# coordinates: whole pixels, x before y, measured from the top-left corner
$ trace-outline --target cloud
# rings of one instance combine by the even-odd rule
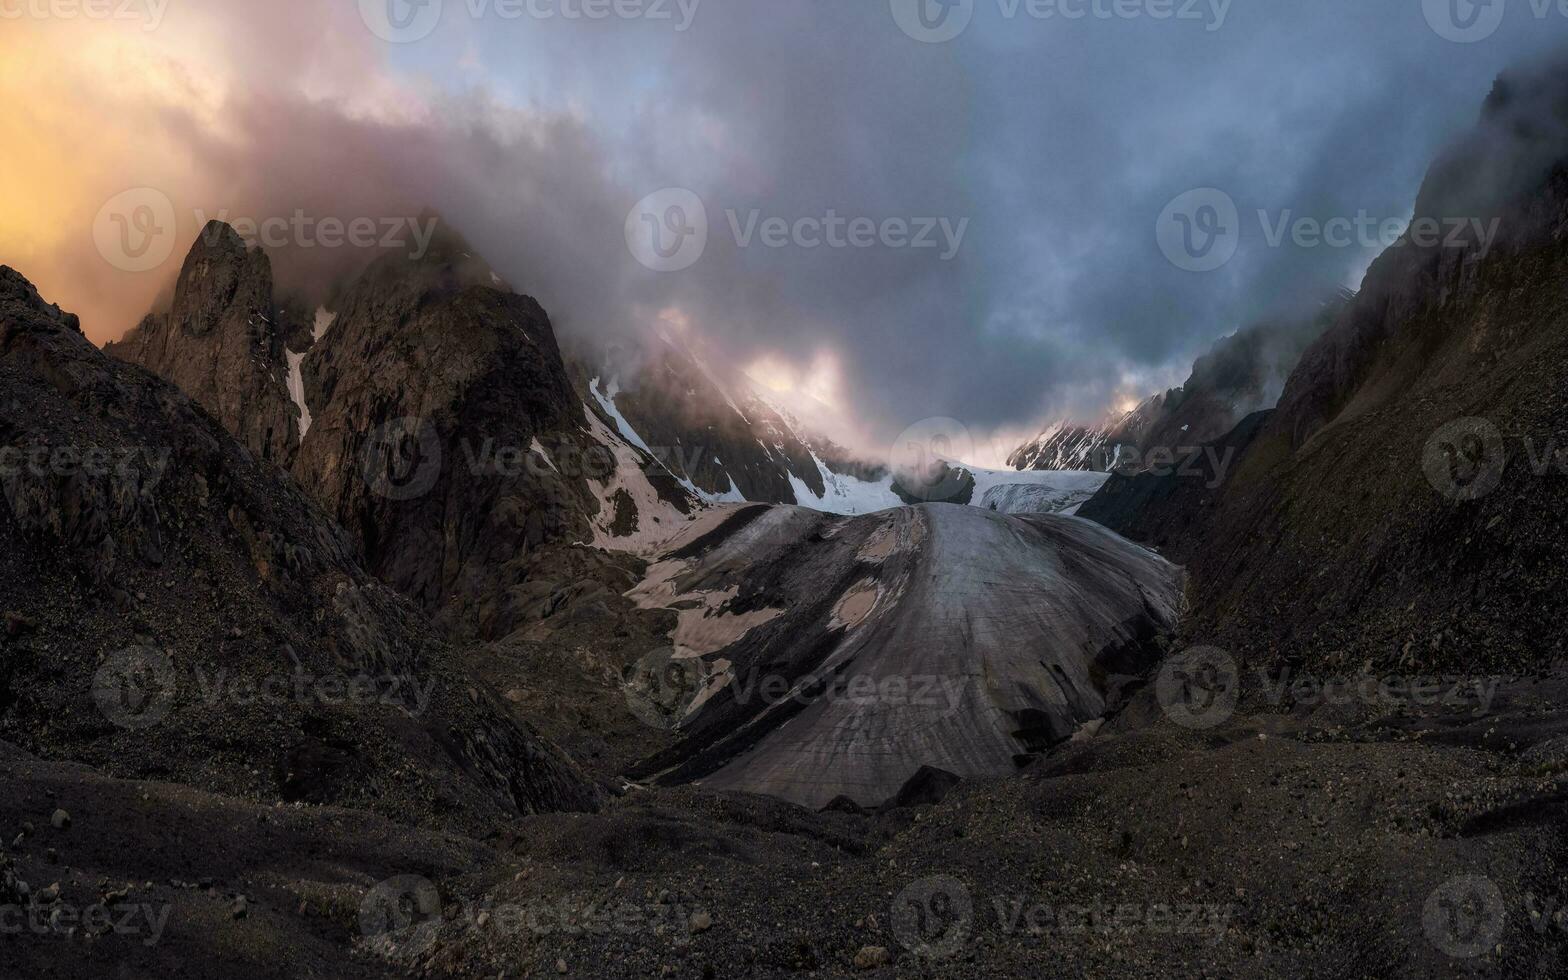
[[[1408,217],[1428,161],[1472,121],[1497,72],[1548,45],[1528,10],[1514,10],[1484,43],[1454,44],[1429,27],[1417,4],[1236,0],[1220,25],[1155,20],[1003,18],[1004,4],[978,3],[967,31],[947,44],[922,44],[901,31],[886,4],[700,3],[687,30],[651,18],[599,21],[468,16],[473,5],[448,1],[437,30],[416,44],[383,44],[363,25],[353,4],[213,2],[170,5],[156,31],[135,23],[9,22],[0,38],[0,144],[27,149],[1,157],[0,260],[17,266],[104,342],[133,324],[167,286],[203,212],[234,216],[399,217],[436,207],[516,286],[539,297],[566,338],[644,337],[667,310],[680,309],[710,361],[746,365],[767,357],[804,375],[828,358],[843,411],[877,444],[922,418],[957,417],[975,432],[1012,434],[1064,414],[1092,420],[1135,388],[1179,384],[1194,357],[1247,323],[1314,304],[1328,287],[1353,281],[1378,248],[1270,246],[1264,227],[1283,218]],[[180,242],[166,266],[130,274],[104,261],[91,232],[99,207],[118,193],[141,185],[161,189],[174,204]],[[1187,273],[1164,258],[1155,236],[1156,218],[1180,192],[1215,186],[1235,200],[1241,225],[1235,258],[1214,273]],[[624,237],[629,210],[649,193],[671,186],[695,193],[709,215],[706,248],[689,269],[658,273],[638,264]],[[363,258],[353,251],[291,248],[275,254],[280,283],[312,292]],[[929,220],[932,249],[909,242]]]

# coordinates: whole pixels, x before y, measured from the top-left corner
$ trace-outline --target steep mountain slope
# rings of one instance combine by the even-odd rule
[[[186,261],[172,313],[156,315],[110,352],[176,382],[259,455],[285,465],[312,496],[349,532],[370,570],[455,634],[496,638],[559,607],[549,599],[568,584],[554,572],[569,565],[587,577],[613,583],[627,573],[615,557],[561,554],[577,542],[633,551],[677,531],[697,501],[662,468],[614,433],[601,413],[583,406],[569,382],[548,317],[533,299],[515,294],[455,232],[442,226],[420,260],[387,254],[334,290],[334,310],[318,310],[310,323],[273,299],[269,259],[261,250],[250,251],[226,224],[205,228]],[[274,417],[290,420],[280,429],[266,421]]]
[[[254,800],[357,806],[409,821],[482,828],[510,814],[597,806],[599,792],[563,757],[458,669],[456,655],[402,599],[364,572],[351,541],[282,472],[244,450],[216,421],[176,388],[142,369],[106,357],[81,336],[75,318],[45,304],[21,275],[0,266],[0,583],[6,626],[0,633],[0,736],[44,757],[83,761],[116,776],[166,780]]]
[[[1228,432],[1250,413],[1272,408],[1305,349],[1332,323],[1355,294],[1343,289],[1326,300],[1315,313],[1260,322],[1216,342],[1210,352],[1197,359],[1184,385],[1153,395],[1130,412],[1093,426],[1058,424],[1017,449],[1008,457],[1008,464],[1019,470],[1144,470],[1148,456],[1158,449],[1176,451],[1209,443]]]
[[[1513,669],[1568,653],[1568,641],[1536,627],[1565,611],[1559,572],[1567,550],[1568,504],[1556,447],[1568,428],[1568,314],[1562,285],[1568,274],[1568,72],[1559,67],[1501,77],[1488,99],[1477,129],[1436,163],[1421,189],[1415,214],[1445,229],[1440,243],[1403,240],[1373,263],[1360,293],[1300,361],[1273,415],[1248,423],[1258,431],[1233,440],[1246,450],[1202,516],[1175,515],[1192,493],[1164,497],[1152,514],[1119,514],[1112,527],[1172,527],[1167,551],[1194,571],[1195,631],[1241,648],[1329,663],[1463,664],[1469,669]],[[1495,221],[1498,235],[1489,248],[1482,233]]]
[[[818,809],[840,795],[862,806],[881,805],[927,765],[965,777],[1003,774],[1104,714],[1118,696],[1119,681],[1144,671],[1157,653],[1153,638],[1176,622],[1181,572],[1161,559],[1085,521],[1059,517],[1009,517],[970,507],[930,505],[847,519],[796,508],[748,505],[715,516],[693,529],[651,573],[639,593],[644,602],[684,610],[673,650],[644,664],[644,696],[679,726],[685,740],[641,766],[640,773],[667,781],[700,780],[709,787],[768,793]]]
[[[313,418],[294,471],[299,480],[362,545],[370,570],[429,612],[488,634],[507,629],[502,605],[508,587],[523,579],[530,561],[549,544],[587,539],[601,504],[589,487],[590,476],[614,469],[607,451],[585,438],[583,410],[567,382],[548,317],[533,299],[502,291],[489,282],[488,270],[453,233],[445,233],[418,263],[393,254],[380,258],[346,290],[331,326],[303,362],[304,388]]]
[[[804,485],[806,493],[821,498],[825,490],[823,477],[811,450],[776,410],[740,389],[732,394],[698,355],[667,336],[656,341],[633,369],[581,368],[584,399],[597,403],[624,426],[624,434],[657,457],[667,470],[705,499],[797,503],[796,484]]]
[[[291,465],[300,440],[299,416],[287,390],[284,339],[298,313],[275,302],[270,262],[260,250],[250,250],[229,225],[213,221],[202,230],[182,266],[170,312],[150,314],[120,341],[105,348],[110,355],[146,368],[173,382],[222,422],[252,452],[285,468]]]
[[[1070,509],[1090,497],[1104,479],[1077,473],[992,471],[955,461],[939,461],[934,472],[895,474],[889,461],[866,462],[821,434],[781,403],[781,396],[744,377],[727,381],[676,338],[659,337],[653,353],[617,370],[610,355],[599,355],[600,368],[589,368],[578,358],[572,371],[582,396],[626,442],[659,460],[658,471],[669,473],[708,504],[751,502],[795,505],[839,515],[862,515],[922,502],[964,503],[1006,513],[1051,513]],[[819,415],[833,410],[819,405]]]

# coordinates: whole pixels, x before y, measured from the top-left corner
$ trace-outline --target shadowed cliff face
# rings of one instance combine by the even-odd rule
[[[501,567],[527,558],[549,543],[583,539],[598,505],[588,489],[586,467],[555,464],[584,458],[582,407],[568,385],[548,317],[533,299],[496,289],[460,240],[448,236],[418,263],[390,255],[375,262],[344,294],[334,320],[303,363],[304,391],[314,419],[293,470],[300,481],[361,544],[372,571],[434,615],[450,605],[453,615],[492,616],[497,593],[504,594]]]
[[[274,301],[270,262],[260,250],[250,250],[228,225],[213,221],[203,229],[182,266],[170,312],[151,314],[119,342],[104,348],[111,356],[147,368],[171,381],[214,415],[253,453],[288,469],[299,446],[300,420],[287,391],[283,339],[292,313]]]
[[[1401,242],[1374,262],[1359,294],[1301,359],[1275,412],[1250,420],[1220,443],[1238,451],[1237,461],[1214,487],[1172,475],[1111,481],[1083,513],[1164,548],[1194,573],[1194,633],[1221,645],[1314,663],[1446,666],[1499,670],[1527,669],[1568,653],[1568,640],[1536,626],[1567,612],[1559,571],[1568,555],[1568,507],[1560,449],[1568,431],[1568,335],[1562,283],[1568,280],[1568,81],[1560,71],[1500,79],[1477,131],[1438,161],[1421,193],[1417,220],[1498,222],[1491,247],[1473,233],[1437,244]],[[1432,209],[1474,207],[1473,214]]]
[[[1209,352],[1196,360],[1184,385],[1151,396],[1130,412],[1095,426],[1060,425],[1014,451],[1007,463],[1019,470],[1051,470],[1062,469],[1136,472],[1147,468],[1147,459],[1157,450],[1175,452],[1208,444],[1226,434],[1248,415],[1273,408],[1303,352],[1334,322],[1355,294],[1345,289],[1329,297],[1314,313],[1257,323],[1216,342]]]
[[[455,634],[496,638],[541,615],[541,599],[561,586],[539,582],[564,563],[556,549],[587,541],[611,544],[674,534],[693,501],[674,479],[618,440],[580,401],[568,379],[549,318],[533,299],[513,293],[456,233],[441,227],[420,259],[388,254],[336,289],[332,310],[319,310],[308,326],[302,313],[274,299],[268,256],[247,247],[226,224],[212,223],[187,257],[170,313],[154,315],[109,354],[147,368],[180,386],[258,456],[283,465],[347,532],[370,570]],[[603,555],[594,577],[614,581],[626,572]]]
[[[74,318],[46,305],[22,276],[0,266],[0,587],[6,614],[0,682],[0,732],[34,753],[86,762],[118,776],[161,779],[252,798],[361,806],[413,822],[456,819],[477,831],[508,814],[594,807],[599,793],[567,760],[457,671],[453,652],[404,600],[365,572],[352,541],[273,465],[257,459],[184,393],[145,370],[106,357],[79,334]]]
[[[657,565],[638,594],[643,602],[684,608],[671,655],[634,683],[634,692],[664,704],[686,739],[638,769],[664,781],[700,780],[707,786],[766,793],[816,808],[843,794],[863,806],[881,805],[926,765],[965,777],[1003,774],[1102,715],[1117,700],[1121,682],[1147,668],[1156,650],[1154,635],[1174,624],[1180,595],[1180,570],[1086,521],[1050,516],[1012,517],[970,507],[927,505],[845,520],[794,508],[747,507],[717,512]]]
[[[712,499],[799,504],[798,485],[819,499],[825,495],[825,482],[812,452],[829,466],[845,453],[823,439],[808,445],[807,435],[753,393],[744,378],[732,385],[721,382],[701,357],[678,341],[660,337],[632,364],[615,364],[617,350],[579,359],[576,371],[583,400],[613,410],[671,474]],[[858,472],[845,465],[841,472]]]

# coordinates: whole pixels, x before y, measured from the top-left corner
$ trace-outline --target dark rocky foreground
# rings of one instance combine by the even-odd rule
[[[1450,707],[1390,712],[1353,709],[1242,710],[1226,723],[1198,733],[1163,720],[1148,688],[1092,742],[1068,746],[1015,778],[966,782],[936,802],[867,815],[812,812],[761,797],[678,789],[633,791],[594,815],[525,816],[481,840],[334,807],[301,807],[218,796],[168,783],[124,781],[4,747],[0,827],[21,837],[6,853],[6,870],[36,894],[60,885],[51,909],[109,905],[124,929],[13,933],[4,939],[8,977],[128,976],[896,976],[1525,977],[1561,975],[1568,946],[1560,774],[1568,761],[1564,679],[1506,683],[1487,717]],[[71,814],[68,829],[49,824],[57,809]],[[406,919],[386,917],[399,901]]]

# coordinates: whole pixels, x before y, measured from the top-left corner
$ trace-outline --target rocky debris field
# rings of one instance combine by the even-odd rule
[[[1518,977],[1560,975],[1568,942],[1562,839],[1568,747],[1568,676],[1502,681],[1485,716],[1459,706],[1282,708],[1245,689],[1235,715],[1203,731],[1173,724],[1147,686],[1092,738],[1068,743],[1013,779],[963,781],[928,801],[867,814],[810,811],[771,799],[691,788],[630,789],[597,814],[543,814],[521,818],[481,839],[419,829],[346,809],[234,800],[164,783],[119,780],[1,747],[0,831],[6,839],[0,883],[28,914],[5,920],[8,969],[27,977],[118,975],[579,977],[902,976]]]

